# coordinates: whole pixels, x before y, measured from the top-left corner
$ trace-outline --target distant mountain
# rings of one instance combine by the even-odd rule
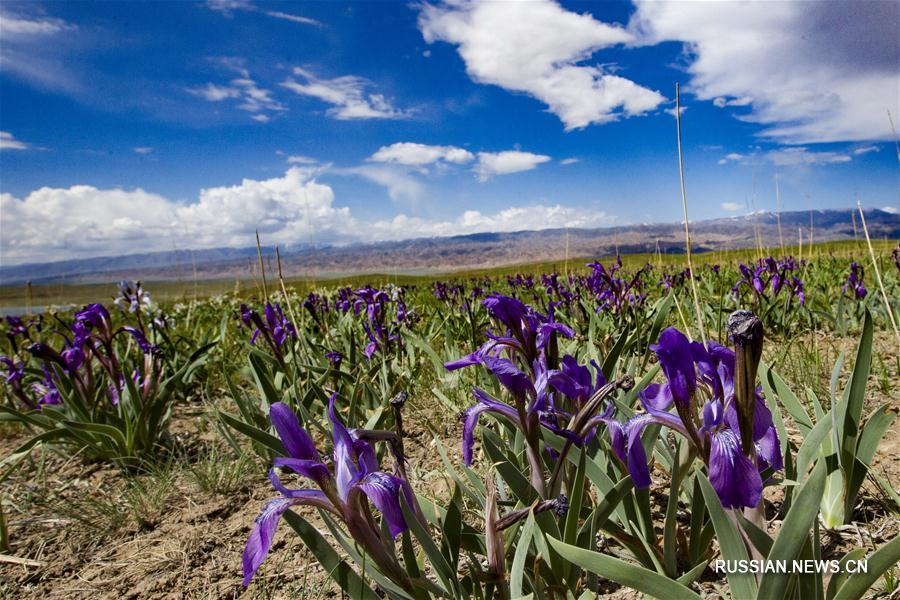
[[[343,246],[297,247],[282,252],[282,265],[285,277],[308,276],[325,277],[358,273],[424,273],[564,259],[568,250],[568,257],[599,256],[620,253],[655,252],[657,247],[664,253],[684,252],[683,225],[679,223],[633,225],[593,229],[561,229],[478,234]],[[29,264],[0,268],[0,285],[11,286],[32,283],[84,283],[105,282],[123,278],[151,280],[232,279],[250,278],[258,268],[257,248],[218,248],[191,251],[185,250],[73,260],[40,264]],[[692,246],[698,252],[755,246],[757,234],[768,247],[779,247],[778,225],[779,216],[774,213],[756,213],[751,215],[691,222]],[[781,212],[780,221],[785,246],[796,248],[799,228],[803,230],[804,243],[808,242],[811,225],[814,242],[854,239],[853,210]],[[900,215],[878,210],[865,212],[870,235],[877,239],[900,239]],[[263,248],[268,272],[275,272],[274,248]]]

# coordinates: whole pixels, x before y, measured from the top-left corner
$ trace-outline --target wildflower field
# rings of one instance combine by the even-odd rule
[[[157,296],[153,283],[123,282],[114,290],[83,288],[76,308],[5,317],[0,336],[0,596],[12,598],[332,598],[417,600],[429,598],[636,598],[839,599],[900,597],[900,427],[896,421],[900,399],[900,245],[886,240],[872,244],[846,242],[797,249],[695,254],[691,270],[681,256],[632,255],[415,278],[361,277],[348,282],[283,281],[275,271],[207,296],[176,290]]]

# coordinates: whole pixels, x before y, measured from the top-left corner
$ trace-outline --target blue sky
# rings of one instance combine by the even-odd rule
[[[0,17],[0,260],[5,264],[178,248],[250,245],[256,228],[270,244],[340,243],[487,231],[680,220],[673,89],[681,83],[687,189],[692,220],[776,209],[776,172],[784,210],[850,207],[858,197],[867,207],[898,207],[898,157],[888,116],[900,114],[900,4],[893,2],[761,3],[589,2],[263,2],[212,0],[205,2],[2,3]]]

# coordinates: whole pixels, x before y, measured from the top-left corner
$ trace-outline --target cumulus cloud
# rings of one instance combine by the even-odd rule
[[[401,119],[411,117],[411,111],[398,109],[383,94],[366,92],[374,84],[362,77],[350,75],[329,79],[320,79],[307,69],[296,67],[292,70],[294,77],[287,79],[280,84],[298,95],[316,98],[333,106],[327,110],[327,115],[340,120],[367,119]]]
[[[31,148],[31,145],[23,141],[16,139],[10,132],[4,131],[0,131],[0,150],[26,150]]]
[[[82,185],[65,188],[41,188],[20,199],[7,193],[0,196],[0,212],[17,227],[4,229],[0,248],[5,263],[136,253],[180,247],[200,248],[253,245],[256,228],[273,242],[285,244],[314,237],[331,240],[348,240],[344,232],[351,219],[348,208],[335,207],[333,189],[316,181],[312,170],[293,167],[284,176],[262,181],[246,179],[237,185],[202,189],[195,203],[183,204],[144,190],[103,189]]]
[[[739,211],[743,208],[742,204],[734,202],[725,202],[721,204],[721,208],[726,211],[731,212],[735,212]]]
[[[552,157],[548,156],[515,150],[495,152],[478,152],[478,162],[474,169],[480,181],[485,182],[495,175],[501,175],[530,170],[535,168],[540,164],[550,161]]]
[[[900,6],[897,2],[833,0],[828,2],[660,2],[653,0],[636,0],[637,9],[628,28],[646,45],[670,41],[684,42],[690,84],[687,89],[702,100],[711,100],[719,107],[743,107],[738,118],[764,125],[761,134],[781,142],[793,144],[891,139],[892,135],[885,109],[900,115],[900,38],[897,34]]]
[[[244,179],[238,185],[203,188],[194,202],[185,204],[141,189],[101,189],[83,184],[66,188],[41,188],[20,199],[8,193],[0,194],[0,213],[17,227],[5,229],[0,242],[0,261],[5,265],[107,255],[120,255],[181,248],[246,247],[253,246],[257,228],[267,243],[286,245],[309,242],[338,244],[465,234],[476,232],[598,226],[614,222],[612,217],[602,212],[578,210],[557,204],[511,207],[492,214],[472,210],[448,219],[425,219],[404,214],[376,221],[355,219],[348,207],[336,206],[333,188],[316,180],[322,170],[294,166],[281,176],[265,180]]]
[[[435,163],[439,161],[456,164],[465,164],[475,159],[475,155],[465,149],[453,146],[440,146],[406,142],[400,142],[379,148],[368,160],[375,162],[388,162],[411,166],[421,166]]]
[[[577,210],[557,204],[551,206],[536,204],[531,206],[513,207],[491,214],[485,214],[476,210],[466,211],[457,218],[448,220],[429,220],[401,215],[389,220],[378,221],[371,226],[376,239],[401,239],[405,237],[436,237],[469,234],[483,232],[502,232],[551,229],[570,227],[580,228],[597,227],[614,223],[616,219],[604,212]]]
[[[613,121],[619,118],[646,113],[666,100],[661,94],[610,72],[601,65],[584,64],[599,50],[633,41],[633,35],[619,26],[603,23],[589,15],[567,11],[551,0],[534,0],[526,2],[480,2],[457,0],[438,5],[422,4],[418,26],[427,43],[443,41],[456,46],[470,76],[474,81],[528,94],[547,105],[548,110],[559,117],[567,130],[580,129],[592,124]]]

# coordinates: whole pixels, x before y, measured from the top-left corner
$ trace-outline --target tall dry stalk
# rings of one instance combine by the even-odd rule
[[[683,162],[681,127],[680,94],[679,84],[676,83],[676,111],[677,145],[679,166],[680,186],[682,202],[686,246],[687,260],[693,299],[696,315],[698,328],[702,342],[705,346],[707,339],[705,332],[698,294],[695,281],[695,273],[693,268],[688,214],[686,198]]]
[[[277,245],[275,249],[276,253],[277,271],[281,290],[290,315],[293,323],[299,323],[294,312],[291,301],[286,288],[283,275],[282,266],[279,247]]]
[[[883,283],[877,261],[866,224],[864,213],[858,200],[857,206],[860,216],[861,222],[868,246],[870,256],[875,273],[877,282],[879,286],[884,304],[893,328],[898,347],[900,349],[900,330],[894,316],[892,308]]]
[[[256,242],[258,257],[259,266],[261,274],[264,297],[266,303],[268,303],[269,299],[265,272],[265,268],[261,250],[260,238],[259,235],[258,230],[256,230]]]
[[[775,176],[776,198],[776,213],[777,227],[782,257],[785,253],[785,248],[782,233],[781,220],[780,216],[781,210],[781,201],[778,175],[776,172]]]

